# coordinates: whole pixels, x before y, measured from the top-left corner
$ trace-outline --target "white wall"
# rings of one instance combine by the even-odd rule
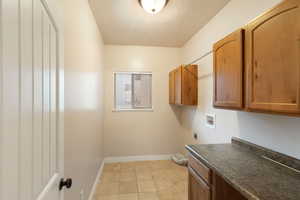
[[[181,49],[177,48],[144,47],[142,46],[111,46],[105,46],[105,117],[104,124],[105,156],[131,156],[146,155],[169,154],[178,152],[180,150],[181,138],[181,127],[178,120],[179,113],[177,108],[171,107],[168,103],[168,72],[177,66],[181,63]],[[153,102],[154,112],[112,112],[114,104],[113,73],[120,71],[144,71],[153,73]]]
[[[80,200],[80,190],[83,189],[85,194],[85,199],[87,199],[96,177],[97,172],[103,159],[103,62],[103,42],[99,31],[87,0],[64,0],[65,28],[65,177],[72,177],[74,182],[71,190],[66,190],[65,195],[65,200]]]
[[[212,105],[213,87],[212,73],[213,65],[212,53],[205,57],[205,58],[198,62],[199,66],[199,106],[196,108],[185,108],[182,114],[182,122],[184,129],[184,144],[193,143],[215,143],[230,142],[231,136],[236,136],[249,141],[275,150],[295,157],[300,158],[300,118],[241,112],[214,109]],[[189,63],[199,57],[212,50],[213,43],[221,39],[228,34],[246,24],[251,20],[280,2],[280,0],[253,0],[249,1],[235,0],[231,0],[222,10],[183,47],[183,59],[185,63]],[[217,125],[216,129],[210,129],[205,126],[205,113],[215,113],[217,117]],[[199,138],[197,142],[192,137],[193,132],[199,132]]]

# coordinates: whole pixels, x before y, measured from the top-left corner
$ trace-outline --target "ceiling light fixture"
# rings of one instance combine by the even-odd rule
[[[142,8],[147,12],[152,14],[156,14],[162,10],[167,4],[170,1],[168,0],[138,0]]]

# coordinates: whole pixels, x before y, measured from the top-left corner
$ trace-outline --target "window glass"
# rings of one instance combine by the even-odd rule
[[[115,107],[117,110],[128,109],[152,109],[152,74],[148,73],[133,73],[127,72],[129,73],[115,73],[114,80],[115,78]]]

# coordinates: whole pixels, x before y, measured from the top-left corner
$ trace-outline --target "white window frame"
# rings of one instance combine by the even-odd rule
[[[153,73],[151,72],[147,72],[129,71],[115,71],[117,72],[113,72],[113,88],[114,108],[111,110],[114,112],[152,112],[154,111],[153,102]],[[151,75],[151,103],[152,107],[150,108],[137,108],[123,109],[117,108],[116,103],[116,84],[115,80],[116,74],[131,74],[129,75],[136,74],[147,75]]]

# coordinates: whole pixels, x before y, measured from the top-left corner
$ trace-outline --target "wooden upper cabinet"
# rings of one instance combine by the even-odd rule
[[[169,73],[169,103],[171,104],[182,105],[197,105],[198,99],[198,69],[197,65],[189,65],[187,66],[181,66],[177,68]]]
[[[234,109],[243,109],[243,77],[244,67],[243,56],[244,30],[240,28],[239,30],[229,35],[215,44],[213,48],[214,58],[214,106],[217,107],[227,108]]]
[[[300,114],[300,0],[285,0],[285,1],[247,25],[246,32],[246,47],[247,93],[246,106],[248,110],[256,111],[292,114]]]
[[[169,103],[171,104],[175,104],[175,71],[171,71],[169,74]]]
[[[178,67],[175,71],[175,104],[180,105],[182,104],[182,94],[181,96],[182,88],[182,69],[183,67],[182,66]]]
[[[182,67],[182,104],[185,105],[197,105],[198,101],[198,69],[197,65],[187,65],[189,66]]]

